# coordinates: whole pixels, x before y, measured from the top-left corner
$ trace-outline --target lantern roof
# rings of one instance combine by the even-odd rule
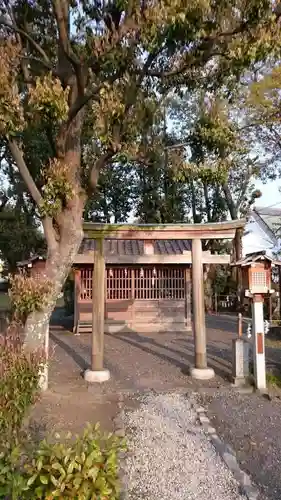
[[[245,267],[249,266],[253,263],[260,262],[270,262],[272,265],[277,266],[281,266],[281,261],[275,260],[268,256],[265,251],[258,251],[260,252],[255,252],[247,254],[245,257],[231,264],[233,266],[238,266]]]

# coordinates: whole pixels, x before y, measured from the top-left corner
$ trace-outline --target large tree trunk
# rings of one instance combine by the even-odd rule
[[[49,252],[46,263],[46,267],[42,273],[47,280],[53,285],[47,302],[40,311],[37,311],[29,315],[25,324],[24,332],[25,340],[24,340],[26,349],[31,350],[44,348],[49,326],[50,318],[71,268],[75,257],[79,249],[83,235],[82,220],[83,204],[82,200],[77,199],[71,208],[67,210],[63,213],[60,231],[60,240],[56,248]]]

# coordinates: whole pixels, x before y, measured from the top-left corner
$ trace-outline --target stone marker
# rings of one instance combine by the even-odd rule
[[[245,385],[247,381],[249,374],[249,348],[250,346],[248,342],[240,338],[233,340],[233,354],[232,373],[233,381],[234,385],[240,387]]]

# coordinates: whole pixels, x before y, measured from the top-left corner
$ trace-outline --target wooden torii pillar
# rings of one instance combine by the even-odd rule
[[[195,352],[195,365],[191,370],[191,377],[198,379],[211,379],[214,375],[214,370],[207,367],[207,351],[205,311],[204,292],[203,266],[202,249],[202,243],[201,239],[192,239],[192,289],[193,311],[194,336]]]
[[[192,240],[192,251],[188,260],[189,252],[185,252],[182,259],[178,258],[178,263],[192,263],[193,322],[194,326],[194,341],[195,345],[194,360],[194,366],[191,370],[191,376],[197,379],[208,379],[214,377],[214,370],[207,367],[206,333],[204,295],[203,263],[227,263],[225,256],[211,255],[202,251],[202,240],[219,239],[233,239],[237,229],[244,228],[245,220],[236,220],[238,221],[207,224],[129,225],[84,223],[84,232],[87,237],[96,240],[96,249],[94,255],[93,290],[93,313],[92,346],[91,368],[85,371],[84,377],[87,382],[100,382],[107,381],[110,376],[109,371],[104,368],[103,360],[104,348],[104,330],[105,272],[104,239],[143,240],[181,240],[185,239]],[[161,255],[161,261],[165,260]]]
[[[96,247],[94,253],[93,283],[92,290],[92,341],[91,364],[91,368],[85,371],[84,377],[87,382],[104,382],[110,379],[110,371],[104,368],[104,326],[105,304],[105,267],[104,244],[104,240],[102,237],[96,240]]]

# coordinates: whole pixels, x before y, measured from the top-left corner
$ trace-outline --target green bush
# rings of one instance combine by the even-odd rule
[[[64,441],[58,436],[52,442],[44,440],[38,444],[34,443],[22,430],[23,421],[31,405],[35,402],[39,385],[39,372],[43,357],[25,353],[18,335],[8,335],[0,338],[0,498],[7,500],[65,499],[70,498],[78,500],[117,500],[119,496],[118,469],[118,452],[125,447],[123,441],[111,434],[105,436],[100,433],[98,426],[92,427],[87,427],[83,435],[74,439],[69,434]]]
[[[103,436],[97,427],[88,426],[82,437],[78,437],[73,441],[70,435],[64,442],[49,443],[44,439],[36,449],[20,449],[15,447],[12,451],[8,446],[0,455],[0,498],[20,499],[59,499],[70,498],[78,500],[117,500],[119,496],[118,465],[118,451],[124,448],[124,443],[117,437],[113,435]]]
[[[28,410],[35,401],[38,389],[40,375],[39,374],[40,366],[44,359],[39,354],[29,354],[24,352],[22,344],[17,333],[17,329],[15,325],[11,325],[6,335],[0,337],[0,443],[2,440],[11,442],[16,439]]]

